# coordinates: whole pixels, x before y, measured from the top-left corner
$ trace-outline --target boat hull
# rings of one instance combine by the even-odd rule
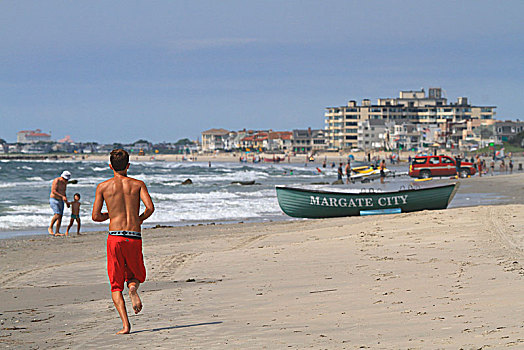
[[[392,209],[400,209],[400,212],[410,212],[422,210],[434,210],[447,208],[458,188],[458,182],[453,184],[417,189],[400,190],[402,191],[350,193],[311,190],[278,186],[276,188],[278,201],[283,212],[292,217],[303,218],[320,218],[354,216],[361,215],[361,211]]]

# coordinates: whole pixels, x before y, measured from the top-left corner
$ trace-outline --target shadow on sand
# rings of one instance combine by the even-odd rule
[[[224,323],[221,321],[217,321],[215,322],[209,322],[193,324],[185,325],[178,325],[174,326],[164,327],[149,329],[144,330],[132,331],[131,334],[146,332],[155,332],[165,330],[175,329],[182,328],[192,327],[210,325],[214,325]]]

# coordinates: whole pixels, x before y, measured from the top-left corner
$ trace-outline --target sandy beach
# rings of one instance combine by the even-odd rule
[[[31,237],[0,241],[0,346],[7,348],[109,348],[124,344],[133,348],[234,349],[359,349],[462,349],[524,347],[524,232],[523,173],[511,176],[470,179],[480,194],[488,187],[499,186],[515,199],[515,204],[460,208],[395,215],[247,224],[213,225],[149,229],[144,232],[144,253],[148,276],[140,291],[145,307],[140,314],[131,316],[132,334],[125,336],[113,335],[122,326],[111,301],[105,266],[105,232],[91,233],[77,237]]]

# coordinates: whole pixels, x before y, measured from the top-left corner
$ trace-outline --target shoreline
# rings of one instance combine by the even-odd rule
[[[307,154],[298,154],[294,156],[287,157],[284,153],[258,153],[261,159],[260,164],[292,164],[303,163],[322,164],[325,158],[328,164],[333,163],[346,162],[349,155],[353,155],[354,161],[363,162],[367,162],[366,156],[366,152],[361,151],[357,152],[325,152],[315,155],[313,162],[309,162],[307,158]],[[130,154],[130,161],[137,161],[141,162],[154,161],[181,162],[185,163],[200,162],[205,163],[209,162],[226,163],[239,163],[239,157],[245,152],[232,152],[230,153],[208,154],[201,154],[187,155],[184,157],[194,159],[195,156],[197,161],[191,160],[183,160],[183,155],[177,154],[148,154],[140,156],[135,154]],[[104,154],[98,153],[96,154],[5,154],[0,156],[0,160],[47,160],[70,161],[93,161],[97,162],[109,160],[109,154]],[[391,153],[398,153],[393,151],[370,151],[371,159],[376,156],[380,159],[387,159]],[[419,152],[407,151],[402,151],[400,154],[400,162],[406,164],[409,157],[413,157]],[[512,158],[515,164],[515,170],[518,169],[518,162],[524,163],[524,154],[514,154]],[[281,157],[285,157],[285,160],[277,163],[263,161],[264,158],[272,159],[273,156]],[[452,155],[450,151],[445,150],[437,153],[440,154]],[[250,161],[242,164],[254,164]],[[487,156],[483,159],[491,159],[491,157]]]
[[[303,220],[282,215],[282,220],[280,217],[262,218],[257,219],[253,218],[246,218],[235,220],[206,220],[190,222],[173,222],[161,223],[149,225],[145,224],[143,230],[148,230],[162,228],[192,227],[199,226],[231,225],[240,224],[259,224],[277,222],[292,221]],[[0,241],[12,239],[28,239],[38,237],[47,237],[51,236],[48,232],[44,232],[46,228],[42,229],[38,228],[43,233],[31,233],[31,231],[36,231],[37,229],[20,230],[10,231],[0,231]],[[89,226],[87,231],[82,230],[80,235],[104,232],[108,230],[101,230],[95,227]],[[76,226],[73,226],[73,230],[70,232],[69,236],[76,236]],[[13,233],[11,236],[2,237],[1,234],[8,234]],[[55,237],[63,237],[68,238],[68,236],[54,236]],[[107,223],[99,225],[102,226],[107,226]],[[82,224],[83,229],[86,225]]]
[[[144,235],[144,255],[148,276],[140,291],[145,308],[140,314],[131,316],[132,333],[124,338],[114,335],[121,325],[111,301],[105,268],[105,231],[64,240],[34,239],[1,241],[0,292],[3,343],[11,347],[44,348],[52,344],[54,348],[111,347],[130,340],[136,347],[172,347],[220,349],[228,347],[241,348],[284,348],[302,349],[306,347],[338,349],[355,348],[463,348],[522,346],[524,275],[522,229],[524,225],[524,204],[451,209],[372,217],[357,217],[296,221],[147,229]]]
[[[524,204],[524,197],[518,195],[520,189],[519,185],[524,182],[524,172],[515,172],[512,174],[498,174],[494,176],[473,177],[466,179],[459,179],[460,185],[458,194],[464,196],[470,195],[477,196],[488,194],[495,197],[496,203],[487,203],[482,201],[475,203],[474,197],[471,205],[463,200],[459,208],[473,208],[484,205]],[[261,223],[300,220],[286,216],[282,212],[282,216],[273,216],[254,218],[240,218],[233,220],[216,220],[212,219],[186,222],[155,222],[145,226],[150,228],[156,225],[174,227],[188,227],[204,225],[225,225],[239,223]],[[48,236],[46,227],[38,228],[8,231],[0,231],[0,241],[16,237],[33,237]],[[90,226],[94,223],[84,223],[82,227],[90,229],[82,232],[98,232],[98,228]],[[15,237],[1,237],[2,234],[8,234],[13,233]],[[454,204],[455,200],[450,203],[450,208],[458,208]],[[74,226],[72,235],[76,235],[76,226]],[[40,231],[43,233],[29,233],[32,231]],[[19,232],[27,232],[27,234],[19,234]],[[370,182],[369,186],[375,185]],[[65,229],[64,223],[61,228]]]

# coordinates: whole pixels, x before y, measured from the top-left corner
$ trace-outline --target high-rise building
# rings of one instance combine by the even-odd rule
[[[459,97],[455,103],[448,103],[447,98],[443,97],[443,92],[441,88],[429,88],[428,96],[423,88],[419,91],[401,91],[398,98],[379,98],[376,104],[372,104],[369,99],[364,99],[360,106],[353,100],[348,102],[347,106],[327,107],[325,112],[326,138],[329,148],[336,149],[352,148],[358,146],[358,122],[370,119],[381,119],[396,122],[407,122],[415,124],[441,124],[454,123],[465,120],[476,119],[493,119],[496,106],[476,106],[469,104],[467,97]]]

